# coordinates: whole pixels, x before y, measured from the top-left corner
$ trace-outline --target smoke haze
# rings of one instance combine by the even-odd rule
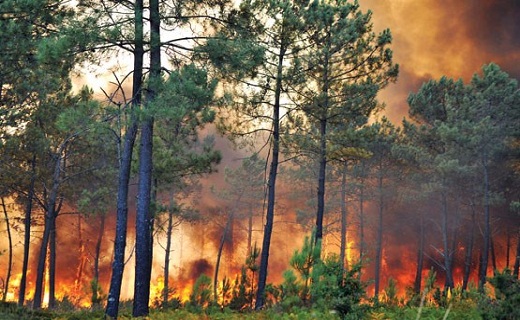
[[[423,82],[430,79],[437,79],[444,75],[456,79],[461,78],[468,81],[473,74],[480,71],[482,65],[492,62],[496,63],[514,78],[520,79],[520,2],[515,0],[474,0],[470,1],[430,0],[417,1],[411,0],[360,0],[361,10],[373,10],[374,31],[378,32],[389,27],[394,39],[392,47],[394,54],[394,61],[400,65],[400,73],[397,83],[389,85],[381,94],[380,98],[387,104],[386,114],[395,122],[399,122],[407,113],[406,99],[409,93],[417,91]]]

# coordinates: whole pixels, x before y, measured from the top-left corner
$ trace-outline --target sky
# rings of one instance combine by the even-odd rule
[[[380,93],[380,100],[387,105],[385,113],[395,123],[399,123],[408,111],[406,100],[410,92],[416,92],[425,81],[439,78],[444,75],[454,79],[461,78],[468,83],[472,75],[480,71],[483,65],[492,62],[496,63],[513,78],[520,79],[520,0],[359,0],[362,12],[370,9],[373,13],[374,31],[378,32],[389,27],[393,36],[392,49],[394,53],[394,61],[400,65],[400,72],[397,82],[388,86]]]

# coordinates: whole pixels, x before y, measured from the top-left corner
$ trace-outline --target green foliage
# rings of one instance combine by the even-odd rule
[[[495,298],[483,297],[479,303],[479,307],[484,320],[511,320],[520,318],[520,281],[513,275],[509,269],[506,269],[501,272],[495,272],[494,277],[488,279],[490,283],[495,289]]]
[[[337,255],[330,255],[323,261],[318,261],[313,269],[311,291],[313,305],[317,307],[321,310],[336,310],[343,319],[357,319],[362,317],[367,310],[367,306],[360,303],[365,296],[365,286],[359,279],[358,275],[361,271],[361,264],[354,265],[350,270],[343,270],[341,261]]]
[[[189,310],[193,310],[194,311],[199,312],[208,307],[212,300],[212,293],[211,284],[212,282],[210,277],[204,274],[202,274],[195,282],[193,286],[192,292],[189,297],[189,300],[187,304]]]

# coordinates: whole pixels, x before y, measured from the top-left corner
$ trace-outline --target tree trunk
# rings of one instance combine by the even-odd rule
[[[518,226],[517,237],[517,241],[516,254],[513,272],[514,276],[518,279],[519,278],[520,260],[520,226]]]
[[[364,231],[364,179],[361,180],[359,199],[359,262],[362,266],[364,259],[365,250]],[[359,272],[358,275],[358,279],[362,278],[361,277],[361,272]]]
[[[265,301],[265,289],[267,277],[268,264],[271,236],[273,227],[274,219],[275,193],[276,180],[279,161],[280,127],[280,101],[281,95],[283,62],[286,50],[283,45],[280,49],[278,57],[277,74],[275,92],[275,102],[273,108],[273,114],[272,151],[272,158],[270,168],[268,184],[268,200],[266,216],[266,223],[264,227],[264,232],[262,246],[261,257],[257,289],[255,309],[258,310],[263,308]]]
[[[421,293],[422,278],[422,274],[424,258],[424,241],[425,235],[424,218],[424,214],[422,210],[420,213],[420,221],[419,242],[417,254],[417,260],[416,275],[414,283],[414,293],[419,294]]]
[[[497,271],[497,267],[495,251],[495,246],[492,235],[491,237],[490,235],[490,249],[491,259],[493,271]]]
[[[169,299],[169,270],[171,249],[173,229],[174,209],[173,210],[174,198],[174,192],[172,192],[171,197],[171,202],[170,209],[168,212],[168,217],[166,235],[165,260],[164,258],[164,271],[163,275],[164,281],[164,286],[162,294],[163,295],[162,299],[164,308],[168,305]]]
[[[135,114],[136,109],[141,103],[142,92],[141,91],[143,72],[143,58],[144,54],[143,39],[143,0],[136,0],[134,11],[134,60],[133,73],[132,96],[130,116],[130,123],[124,135],[123,149],[120,164],[118,176],[117,210],[116,225],[116,231],[114,245],[114,256],[112,266],[112,272],[105,315],[115,319],[118,315],[120,298],[124,267],[124,258],[126,246],[127,223],[128,217],[128,191],[130,178],[133,149],[138,129],[137,118]]]
[[[249,257],[252,251],[252,241],[253,221],[253,211],[252,204],[249,205],[248,225],[247,245],[247,257]]]
[[[152,115],[148,114],[143,121],[141,127],[141,136],[139,162],[139,172],[138,195],[136,222],[136,258],[134,292],[134,301],[132,314],[134,317],[147,316],[149,313],[149,307],[150,287],[152,263],[152,238],[153,222],[151,210],[153,156],[153,130],[154,120]],[[150,17],[150,84],[147,105],[155,99],[156,89],[160,82],[161,66],[160,21],[159,0],[151,0],[149,3]]]
[[[380,278],[382,259],[382,245],[383,223],[384,200],[383,189],[383,171],[382,159],[379,159],[378,182],[378,187],[379,199],[377,227],[376,242],[375,272],[375,282],[374,297],[376,301],[379,301]]]
[[[44,289],[44,279],[45,265],[47,254],[47,249],[49,241],[50,229],[50,218],[46,212],[45,217],[44,230],[38,258],[37,271],[35,287],[35,291],[33,299],[33,309],[40,309],[42,306],[42,301]]]
[[[462,289],[464,291],[466,290],[469,283],[469,279],[471,272],[471,267],[473,255],[474,237],[475,233],[476,221],[476,212],[473,203],[471,206],[472,210],[471,221],[471,229],[465,256]]]
[[[100,284],[99,279],[99,264],[101,253],[101,247],[105,229],[106,215],[105,213],[102,213],[100,217],[100,223],[97,240],[96,241],[94,261],[94,275],[92,289],[92,297],[91,302],[94,307],[98,307],[101,301],[99,295]]]
[[[344,272],[346,268],[346,252],[348,243],[347,232],[347,213],[346,200],[347,186],[346,186],[348,167],[348,161],[344,161],[342,166],[342,170],[341,193],[341,230],[340,253],[340,258],[342,271]]]
[[[6,228],[8,239],[8,258],[7,271],[6,275],[3,295],[2,297],[2,301],[5,302],[7,298],[7,296],[11,274],[12,269],[13,247],[11,232],[10,224],[7,209],[5,203],[3,195],[1,198],[1,204],[3,209],[6,226]]]
[[[149,119],[143,121],[141,128],[141,135],[140,150],[138,196],[136,220],[136,243],[135,252],[136,258],[135,273],[134,294],[133,317],[143,317],[148,315],[149,311],[149,306],[151,267],[152,254],[151,249],[151,223],[152,219],[150,209],[151,202],[152,150],[153,120]]]
[[[49,247],[49,301],[48,308],[53,310],[56,306],[55,288],[56,270],[56,219],[57,215],[56,212],[50,220],[50,224]]]
[[[327,157],[327,127],[329,103],[329,98],[328,93],[330,84],[329,81],[329,56],[330,52],[327,51],[323,63],[323,76],[322,80],[323,82],[320,94],[324,94],[324,100],[319,107],[321,112],[320,117],[320,140],[319,163],[318,181],[317,200],[316,230],[315,244],[321,252],[322,239],[323,237],[323,220],[325,208],[325,188]],[[326,45],[329,49],[331,46],[330,31],[327,30]]]
[[[323,235],[323,222],[325,206],[325,191],[326,169],[327,160],[326,157],[326,135],[327,119],[320,119],[320,142],[319,165],[318,178],[317,201],[316,226],[315,244],[321,251],[321,246]]]
[[[38,309],[42,307],[43,286],[45,266],[45,262],[47,255],[47,249],[50,244],[49,294],[49,307],[53,308],[55,301],[54,293],[55,267],[55,238],[56,218],[60,209],[61,205],[57,206],[58,191],[61,183],[60,179],[62,168],[62,162],[64,158],[64,153],[70,139],[66,139],[60,146],[59,149],[55,155],[55,166],[53,174],[52,188],[46,203],[46,207],[44,233],[40,250],[38,264],[36,286],[33,304],[33,308]]]
[[[19,292],[18,303],[19,306],[23,306],[25,301],[25,295],[27,278],[27,274],[29,259],[30,248],[31,230],[31,225],[32,207],[33,203],[34,193],[36,174],[36,157],[34,154],[31,161],[31,176],[27,198],[24,221],[24,244],[23,261]]]
[[[482,257],[481,271],[479,275],[479,291],[484,293],[484,286],[486,282],[488,262],[490,247],[490,241],[491,243],[490,234],[491,233],[490,226],[490,194],[489,177],[487,161],[487,156],[488,155],[484,154],[482,160],[484,180],[484,232],[484,244],[483,248]]]
[[[231,212],[228,216],[224,230],[222,235],[217,254],[217,258],[215,267],[213,284],[214,296],[214,300],[218,305],[218,296],[217,292],[218,284],[218,276],[222,254],[227,235],[231,228],[233,217],[233,212]]]
[[[447,196],[443,191],[441,194],[442,210],[442,239],[444,250],[444,268],[446,275],[445,287],[453,290],[454,286],[452,268],[452,253],[450,249],[448,235],[448,211]]]

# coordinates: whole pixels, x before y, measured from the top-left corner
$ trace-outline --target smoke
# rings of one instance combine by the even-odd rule
[[[495,62],[512,77],[520,79],[520,24],[520,2],[513,0],[476,0],[470,1],[426,0],[422,1],[406,0],[378,1],[374,0],[360,0],[362,11],[373,10],[374,31],[378,32],[389,27],[394,39],[392,47],[394,54],[394,61],[400,65],[401,71],[397,83],[389,85],[381,94],[380,98],[387,103],[386,115],[395,122],[399,122],[407,113],[406,98],[410,92],[415,92],[425,80],[438,78],[444,75],[455,79],[462,78],[466,81],[485,64]]]

